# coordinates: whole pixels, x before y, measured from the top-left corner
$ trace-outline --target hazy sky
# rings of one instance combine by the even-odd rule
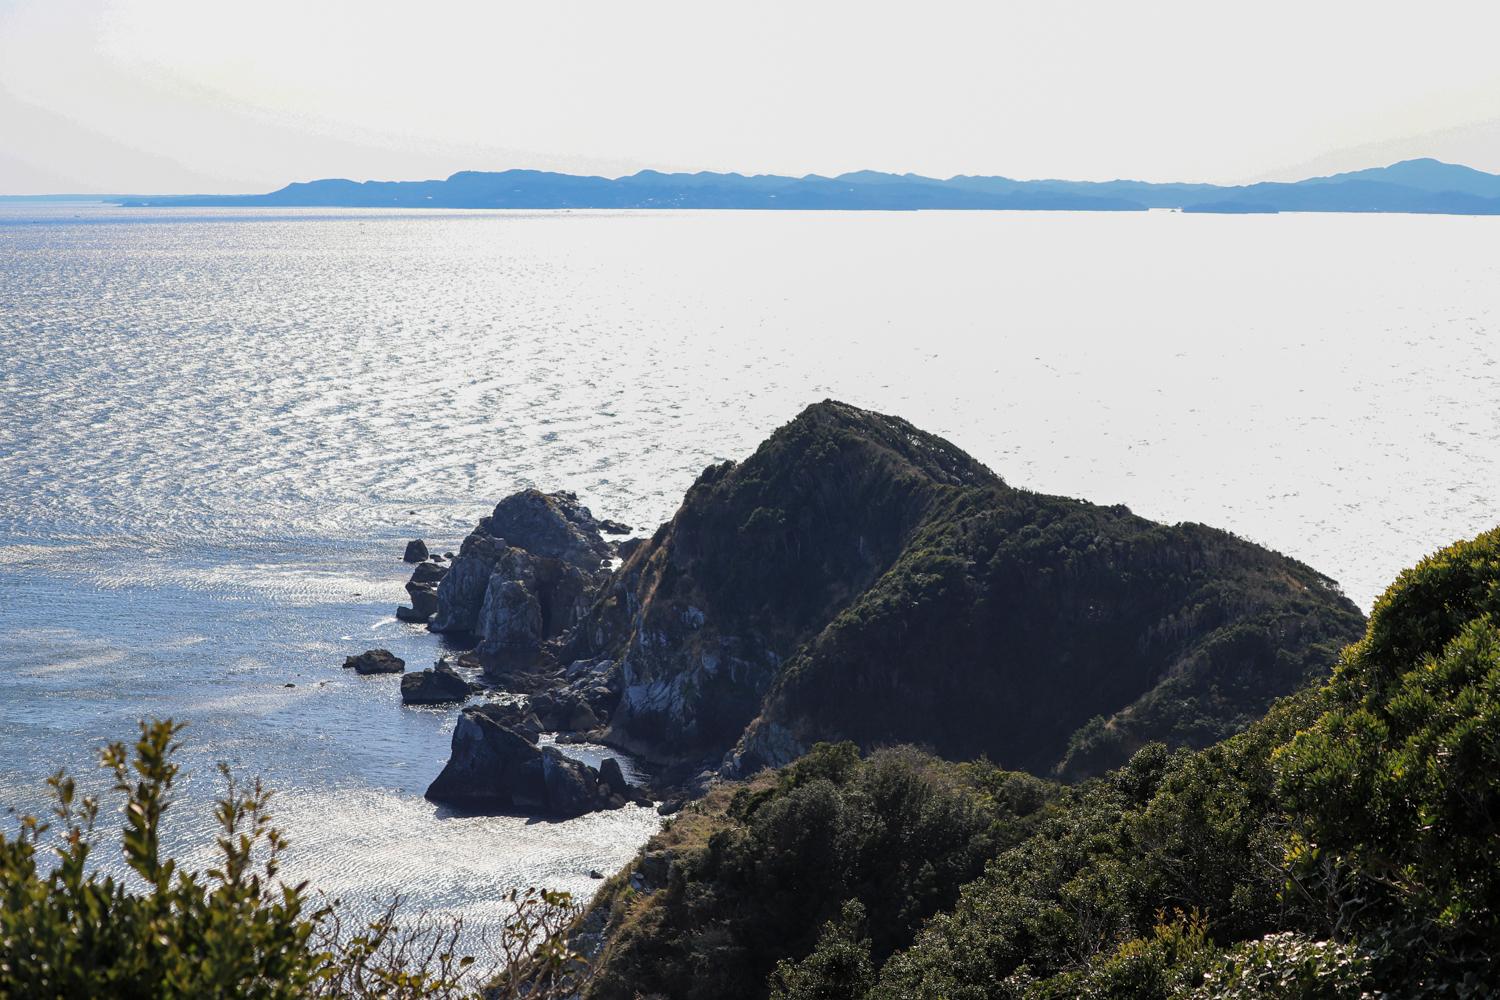
[[[425,178],[465,169],[541,168],[617,175],[645,167],[829,174],[856,169],[1068,178],[1237,181],[1302,176],[1428,154],[1500,172],[1500,2],[1128,0],[1000,0],[970,3],[788,2],[408,2],[289,0],[0,0],[0,192],[253,192],[315,177]]]

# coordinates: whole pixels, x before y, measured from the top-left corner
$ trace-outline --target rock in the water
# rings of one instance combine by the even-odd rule
[[[475,811],[521,811],[569,819],[607,806],[611,794],[594,768],[564,755],[554,747],[540,748],[510,724],[518,710],[513,706],[493,704],[464,709],[454,730],[450,760],[425,794],[429,800]]]
[[[371,649],[357,655],[347,657],[343,665],[347,669],[352,668],[360,675],[399,673],[404,671],[405,661],[384,649]]]
[[[606,519],[598,522],[600,531],[604,534],[619,535],[627,535],[633,530],[630,526],[614,520]]]
[[[425,793],[428,800],[478,811],[541,811],[547,809],[547,794],[543,776],[541,752],[521,734],[498,720],[491,705],[467,708],[460,715],[453,734],[449,761]]]
[[[429,551],[424,541],[419,538],[408,542],[404,552],[403,561],[407,563],[421,563],[429,558]]]
[[[611,757],[603,760],[600,765],[599,770],[600,783],[608,788],[610,792],[620,795],[622,798],[630,795],[631,790],[623,775],[622,770],[617,760]]]
[[[428,621],[430,614],[424,614],[414,608],[405,606],[398,606],[394,614],[398,620],[409,623],[418,624],[424,623]]]
[[[404,674],[401,683],[402,703],[413,705],[433,705],[460,702],[466,699],[470,693],[470,683],[453,669],[445,664],[439,664],[433,669]]]
[[[486,706],[495,718],[502,720],[504,724],[515,730],[530,742],[536,743],[544,728],[540,721],[530,707],[517,703],[495,704]]]

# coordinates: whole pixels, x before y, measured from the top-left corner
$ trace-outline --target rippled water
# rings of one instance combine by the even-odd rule
[[[963,445],[1015,485],[1128,505],[1151,518],[1211,522],[1298,557],[1340,580],[1362,606],[1421,554],[1500,520],[1500,219],[1305,215],[1222,217],[1153,213],[605,213],[165,212],[33,205],[0,207],[0,804],[34,807],[50,770],[85,768],[100,744],[150,714],[190,719],[180,833],[200,827],[221,759],[280,788],[279,813],[293,841],[290,870],[334,894],[362,899],[400,889],[420,905],[484,916],[500,887],[536,883],[587,890],[589,868],[617,868],[657,823],[637,808],[561,824],[445,817],[419,797],[445,758],[454,710],[400,708],[394,679],[345,676],[342,656],[381,643],[420,666],[438,655],[437,640],[390,617],[402,595],[401,544],[416,535],[450,548],[497,498],[525,485],[577,490],[598,513],[653,528],[707,463],[741,456],[806,403],[828,396],[902,415]]]

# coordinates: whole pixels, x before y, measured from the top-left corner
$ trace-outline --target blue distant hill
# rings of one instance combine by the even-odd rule
[[[1131,181],[1018,180],[997,176],[957,176],[946,179],[862,170],[833,177],[659,172],[648,170],[616,179],[529,170],[457,173],[444,180],[357,182],[340,178],[301,182],[262,195],[132,197],[119,200],[127,206],[568,209],[1001,210],[1136,211],[1158,208],[1217,213],[1346,212],[1500,215],[1500,176],[1431,159],[1416,159],[1387,166],[1288,183],[1263,183],[1239,186]]]

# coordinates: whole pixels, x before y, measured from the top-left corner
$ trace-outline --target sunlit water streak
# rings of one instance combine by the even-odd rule
[[[380,643],[422,667],[439,653],[435,638],[391,619],[405,575],[396,557],[409,536],[452,547],[495,499],[525,485],[577,490],[598,512],[649,529],[666,517],[705,464],[742,455],[808,402],[830,396],[902,415],[959,443],[1016,485],[1129,506],[1153,518],[1213,523],[1300,558],[1335,577],[1365,607],[1398,570],[1432,549],[1500,521],[1500,230],[1495,219],[1393,216],[1004,213],[629,213],[145,212],[90,207],[4,206],[0,220],[0,802],[33,809],[53,768],[85,769],[102,740],[125,736],[143,714],[189,719],[180,840],[202,831],[219,759],[272,783],[293,846],[290,871],[352,900],[404,891],[419,905],[485,918],[503,886],[538,883],[587,891],[590,868],[616,869],[657,823],[637,808],[561,824],[445,816],[419,797],[446,757],[454,710],[400,708],[394,678],[353,678],[338,668],[345,654]]]

